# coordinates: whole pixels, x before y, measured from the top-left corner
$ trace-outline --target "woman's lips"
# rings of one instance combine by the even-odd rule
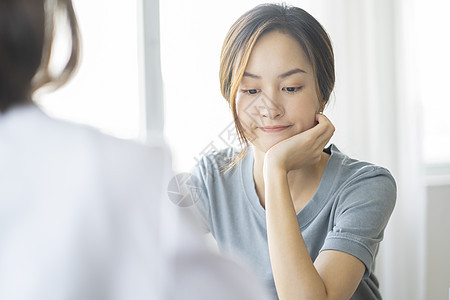
[[[271,126],[259,127],[263,132],[270,133],[274,133],[282,131],[290,127],[291,127],[291,125],[283,126],[277,125],[279,126]]]

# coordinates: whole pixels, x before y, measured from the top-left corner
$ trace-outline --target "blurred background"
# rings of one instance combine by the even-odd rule
[[[336,133],[331,142],[351,156],[387,167],[393,174],[398,184],[398,200],[377,260],[377,272],[385,299],[448,299],[450,284],[450,240],[447,233],[450,228],[450,119],[450,97],[447,90],[450,80],[450,41],[448,37],[450,0],[316,0],[304,1],[296,0],[288,3],[305,9],[320,21],[329,34],[334,46],[336,62],[336,87],[329,105],[325,111],[336,127]],[[209,1],[205,0],[138,0],[132,1],[104,0],[88,1],[74,0],[83,39],[82,63],[77,75],[68,85],[52,94],[39,93],[36,100],[52,116],[93,126],[106,133],[123,138],[148,142],[164,137],[172,149],[175,169],[179,173],[189,171],[201,155],[215,149],[238,145],[233,132],[231,113],[220,93],[218,76],[220,52],[223,40],[230,26],[244,12],[263,2],[250,0]],[[65,57],[54,59],[63,62]]]

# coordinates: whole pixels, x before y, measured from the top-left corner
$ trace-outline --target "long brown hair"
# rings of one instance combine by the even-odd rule
[[[80,50],[80,41],[78,24],[71,0],[0,0],[0,112],[5,112],[13,105],[30,101],[33,93],[38,89],[47,85],[55,89],[66,83],[72,76],[78,65]],[[66,18],[70,34],[71,51],[67,62],[60,72],[54,76],[50,71],[50,62],[55,34],[55,23],[59,16]]]
[[[250,143],[244,133],[244,129],[237,116],[236,94],[253,48],[259,37],[270,31],[277,30],[290,35],[299,42],[313,68],[316,81],[316,88],[322,107],[326,105],[333,89],[335,81],[334,56],[331,42],[327,33],[318,21],[303,9],[283,4],[262,4],[243,14],[231,27],[223,43],[220,61],[220,69],[219,73],[221,92],[228,103],[232,112],[239,140],[244,149],[226,169],[230,170],[242,158],[246,155]]]

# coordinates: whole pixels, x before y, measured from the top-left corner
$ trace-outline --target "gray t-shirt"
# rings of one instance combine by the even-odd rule
[[[320,252],[326,250],[336,250],[348,253],[360,259],[366,267],[364,276],[355,293],[351,299],[381,299],[377,280],[373,273],[375,257],[385,229],[396,202],[396,184],[391,174],[384,168],[350,158],[339,151],[336,146],[332,145],[324,151],[331,155],[317,191],[309,202],[297,215],[299,225],[311,259],[315,260]],[[204,156],[192,172],[201,193],[196,206],[200,212],[206,229],[211,232],[218,244],[219,249],[226,253],[235,255],[249,264],[274,296],[274,299],[278,299],[271,269],[267,238],[265,211],[261,205],[255,189],[253,177],[253,151],[251,146],[246,156],[232,169],[225,173],[224,169],[237,153],[230,148]]]

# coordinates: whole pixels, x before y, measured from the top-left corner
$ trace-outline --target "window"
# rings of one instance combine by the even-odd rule
[[[65,86],[53,93],[39,93],[36,98],[46,112],[53,116],[96,127],[105,132],[122,138],[133,139],[142,138],[143,132],[142,127],[139,85],[138,50],[138,40],[140,32],[138,26],[138,1],[96,0],[98,1],[74,1],[74,7],[77,13],[82,39],[82,55],[80,67],[75,77]],[[58,57],[54,57],[56,61],[61,61]]]
[[[423,107],[424,142],[423,146],[424,158],[425,162],[429,165],[433,165],[446,163],[450,166],[450,98],[448,90],[449,82],[450,77],[448,73],[450,69],[450,41],[445,34],[446,29],[450,27],[450,20],[447,15],[450,8],[450,3],[446,1],[440,1],[436,0],[428,1],[422,0],[417,3],[416,19],[417,21],[417,58],[419,71],[417,73],[418,81],[420,88]]]

